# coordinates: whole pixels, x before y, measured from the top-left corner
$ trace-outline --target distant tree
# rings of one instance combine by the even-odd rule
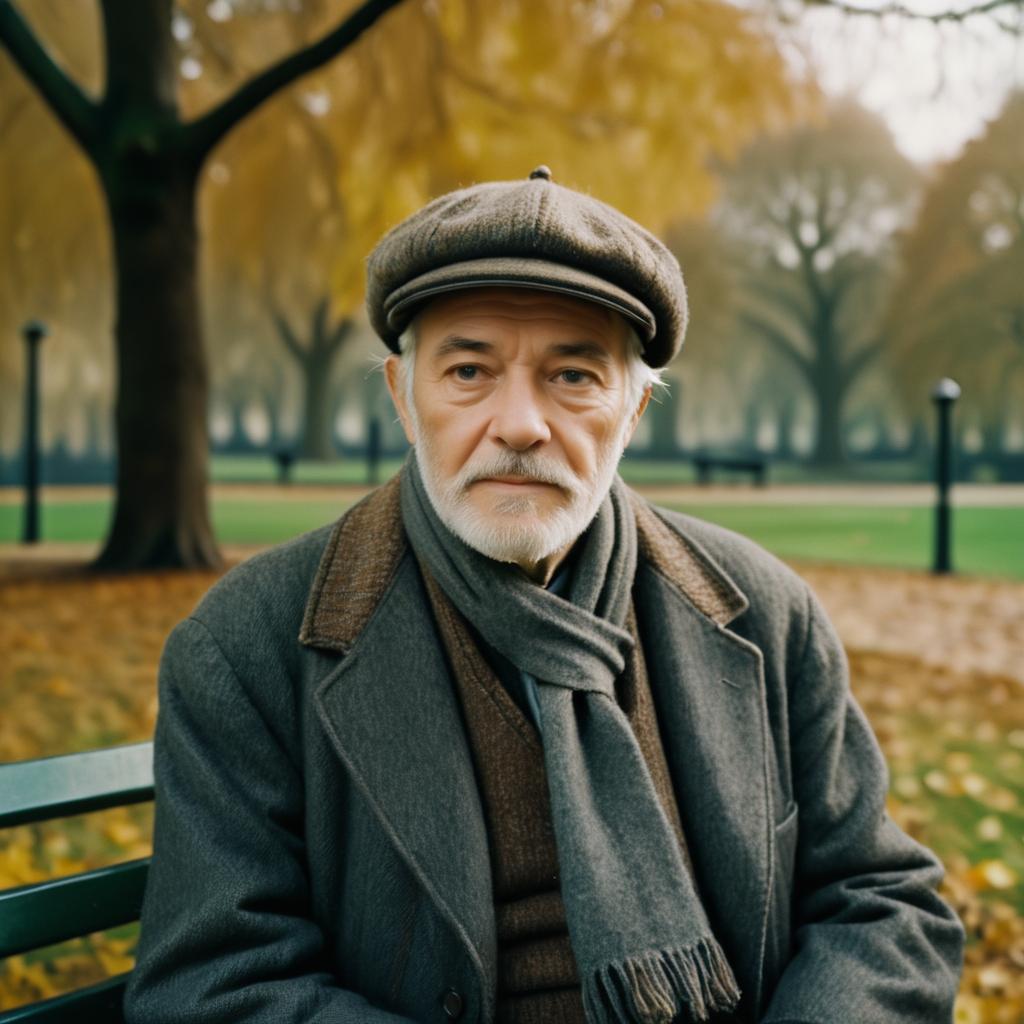
[[[799,371],[814,401],[817,415],[813,462],[826,465],[844,461],[843,418],[847,395],[881,352],[886,340],[873,313],[885,292],[895,232],[911,216],[918,180],[916,169],[899,153],[882,121],[848,99],[834,102],[825,122],[756,140],[726,173],[726,186],[715,220],[732,239],[743,263],[738,319],[743,328]]]
[[[903,240],[900,256],[900,276],[887,311],[885,329],[892,339],[888,362],[907,405],[921,415],[927,412],[929,386],[937,376],[953,376],[962,386],[961,410],[981,425],[986,450],[998,452],[1010,417],[1024,409],[1024,100],[1024,91],[1009,96],[1002,110],[980,137],[968,143],[961,155],[940,167],[930,182],[914,227]]]
[[[328,460],[335,457],[331,370],[335,357],[354,330],[355,320],[349,315],[332,320],[330,296],[323,296],[312,311],[306,330],[296,330],[281,310],[274,310],[274,318],[281,341],[300,369],[303,385],[303,415],[299,456],[305,459]]]

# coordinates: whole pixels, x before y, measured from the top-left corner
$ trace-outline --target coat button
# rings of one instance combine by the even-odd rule
[[[464,1002],[462,995],[454,989],[448,989],[445,993],[442,1000],[442,1007],[447,1017],[454,1020],[460,1016],[463,1010]]]

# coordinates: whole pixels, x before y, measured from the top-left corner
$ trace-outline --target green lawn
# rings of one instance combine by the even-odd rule
[[[924,507],[797,506],[677,505],[679,509],[749,536],[780,557],[928,569],[932,558],[933,509]],[[963,572],[1024,579],[1024,508],[963,507],[953,510],[953,567]]]
[[[783,558],[806,559],[927,569],[931,560],[932,509],[921,507],[784,506],[698,505],[689,508],[684,504],[675,507],[745,534]],[[954,565],[957,570],[969,573],[1024,579],[1024,508],[965,507],[954,510]],[[347,508],[346,499],[282,500],[269,497],[265,502],[228,498],[213,501],[214,525],[221,543],[274,544],[333,520]],[[106,529],[110,510],[108,501],[50,504],[42,510],[42,534],[49,541],[97,542]],[[22,514],[19,506],[0,506],[0,543],[14,543],[19,535]]]
[[[220,542],[232,544],[271,544],[286,540],[298,534],[334,520],[351,504],[347,499],[325,499],[305,502],[268,499],[265,503],[252,500],[226,499],[213,501],[214,527]],[[43,507],[41,519],[41,535],[47,541],[88,542],[98,541],[107,529],[110,513],[110,501],[87,501],[49,504]],[[19,507],[0,506],[0,544],[17,541],[20,532],[22,512]]]

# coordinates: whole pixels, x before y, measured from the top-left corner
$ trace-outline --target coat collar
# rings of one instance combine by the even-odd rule
[[[408,547],[402,524],[399,494],[401,472],[351,508],[334,526],[309,595],[299,638],[302,644],[344,653],[350,650],[380,601]],[[733,580],[702,550],[665,523],[644,499],[630,489],[637,525],[640,556],[677,589],[697,610],[720,626],[725,626],[749,607],[749,601]]]

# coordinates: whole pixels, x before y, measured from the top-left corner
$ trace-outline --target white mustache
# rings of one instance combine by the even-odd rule
[[[493,456],[463,468],[457,476],[457,486],[462,489],[480,480],[500,476],[522,476],[538,482],[554,485],[574,493],[580,483],[571,472],[558,461],[541,456],[521,453],[498,453]]]

